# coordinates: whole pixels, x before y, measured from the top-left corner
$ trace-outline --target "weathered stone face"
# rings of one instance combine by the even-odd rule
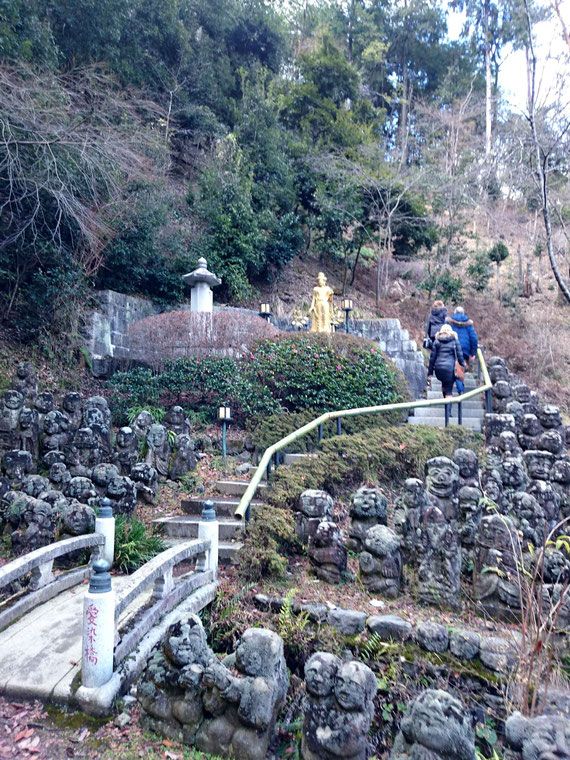
[[[339,658],[331,653],[325,652],[317,652],[308,660],[305,666],[305,679],[307,692],[311,695],[317,697],[327,697],[331,695],[333,690],[335,679],[342,662]]]
[[[385,524],[387,517],[387,503],[386,499],[379,488],[371,487],[360,487],[356,493],[351,496],[352,507],[351,512],[353,516],[363,518],[376,518],[377,521]]]
[[[506,366],[497,364],[493,366],[488,367],[489,374],[491,381],[494,385],[502,381],[508,381],[509,377],[508,371]]]
[[[517,711],[508,718],[505,725],[505,734],[508,745],[514,749],[522,752],[522,760],[570,760],[570,719],[559,715],[542,715],[532,718],[526,718]]]
[[[155,469],[147,463],[138,463],[132,468],[130,476],[135,485],[137,496],[142,499],[145,503],[153,504],[155,499],[158,487],[158,475]]]
[[[529,477],[534,480],[548,480],[550,476],[550,472],[554,461],[554,457],[549,451],[529,450],[524,452],[524,459]]]
[[[487,444],[496,445],[502,432],[509,431],[516,433],[516,426],[515,419],[512,415],[503,413],[487,413],[485,416],[485,434]]]
[[[501,469],[502,481],[504,486],[517,489],[526,486],[527,478],[524,466],[520,459],[512,457],[508,457],[503,461]]]
[[[309,560],[318,577],[330,583],[339,583],[343,573],[346,569],[347,559],[347,551],[343,544],[340,529],[334,522],[322,521],[318,526],[310,541],[308,552]]]
[[[499,437],[499,447],[503,455],[511,456],[516,454],[520,454],[520,447],[516,435],[510,431],[504,431]]]
[[[88,534],[93,532],[95,528],[95,513],[94,509],[87,505],[74,501],[65,508],[62,515],[64,531],[72,536]]]
[[[538,447],[540,450],[544,450],[556,455],[560,455],[564,449],[565,443],[561,434],[555,429],[545,431],[539,438]]]
[[[189,423],[186,417],[183,409],[179,406],[174,406],[168,409],[163,419],[163,423],[168,430],[171,430],[178,435],[183,434],[188,434],[190,429]]]
[[[53,394],[49,392],[42,392],[37,395],[34,406],[40,415],[46,415],[54,409],[54,401]]]
[[[457,448],[454,453],[453,459],[459,470],[459,476],[463,481],[472,480],[477,480],[479,464],[477,455],[472,450],[464,448]]]
[[[117,433],[116,441],[119,448],[130,449],[137,446],[136,437],[132,427],[126,426],[119,429]]]
[[[110,424],[111,418],[111,414],[108,403],[104,397],[98,396],[94,396],[87,399],[84,408],[84,424],[89,427],[91,423],[89,419],[99,419],[98,416],[93,414],[93,410],[98,409],[102,416],[103,423],[107,426]]]
[[[33,461],[30,453],[26,451],[14,450],[5,453],[2,459],[2,465],[7,478],[14,483],[21,482],[27,474],[31,472],[33,467]]]
[[[496,471],[492,471],[488,473],[484,473],[482,480],[483,491],[486,498],[489,499],[499,506],[502,506],[503,496],[502,480],[500,478],[500,473]]]
[[[530,390],[529,386],[523,383],[518,383],[512,387],[514,399],[522,404],[528,404],[530,401]]]
[[[15,390],[6,390],[3,395],[3,405],[6,411],[17,411],[21,410],[24,405],[24,396],[19,392]]]
[[[118,476],[119,472],[116,466],[108,463],[101,463],[94,467],[91,473],[91,479],[97,490],[100,495],[105,495],[109,483],[111,479]]]
[[[97,497],[97,492],[94,487],[93,483],[89,478],[77,476],[72,478],[70,480],[66,490],[66,495],[75,500],[81,503],[87,503],[89,499]]]
[[[308,517],[320,517],[324,519],[332,517],[333,511],[333,502],[332,498],[327,492],[319,490],[309,489],[300,494],[298,505],[298,510]]]
[[[543,509],[532,495],[522,491],[513,495],[511,501],[511,508],[508,515],[515,526],[522,532],[524,542],[529,543],[536,547],[542,544],[546,525],[546,521]]]
[[[564,484],[570,484],[570,458],[563,458],[555,461],[550,471],[550,477],[551,481]]]
[[[547,523],[551,526],[560,519],[560,496],[554,489],[550,482],[539,480],[533,480],[527,489],[527,493],[533,496],[543,509]]]
[[[553,405],[545,404],[540,407],[537,414],[538,420],[544,429],[555,429],[561,427],[562,423],[562,420],[559,408]]]
[[[71,478],[71,475],[67,469],[66,465],[62,462],[57,462],[51,465],[48,476],[49,480],[60,490],[64,490]]]
[[[176,436],[174,446],[174,452],[169,472],[170,478],[175,480],[182,477],[191,470],[196,469],[196,457],[194,452],[195,444],[194,440],[187,434],[183,433]]]
[[[493,394],[499,399],[507,399],[511,397],[511,387],[509,383],[505,380],[498,380],[493,387]]]
[[[448,499],[455,495],[458,488],[459,474],[459,467],[451,460],[446,457],[436,457],[427,461],[425,465],[426,477],[426,489],[429,494],[441,499]]]
[[[53,410],[46,414],[44,421],[44,431],[47,436],[51,436],[67,432],[69,429],[69,419],[63,413],[56,410]]]
[[[107,487],[107,496],[115,502],[114,507],[115,511],[120,514],[130,514],[134,511],[136,504],[136,491],[135,486],[131,479],[125,476],[115,475],[108,480]]]
[[[536,415],[532,414],[525,414],[521,422],[521,432],[529,436],[537,436],[541,434],[542,430],[540,423]]]
[[[396,739],[393,750],[390,756],[391,760],[400,760],[404,758],[428,758],[432,760],[473,760],[475,753],[475,746],[470,714],[459,701],[445,691],[428,689],[411,702],[401,725],[401,730]]]
[[[337,672],[334,684],[334,694],[337,702],[344,711],[364,711],[373,698],[377,689],[376,678],[370,669],[361,662],[351,661],[342,665]]]

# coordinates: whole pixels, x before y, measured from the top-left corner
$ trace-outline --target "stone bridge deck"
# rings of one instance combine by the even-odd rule
[[[56,597],[38,606],[0,633],[0,695],[18,698],[33,698],[55,702],[71,702],[79,678],[82,649],[82,618],[83,598],[87,587],[86,583],[62,592]],[[120,624],[150,598],[152,588],[149,588],[147,595],[142,595],[121,617]],[[113,576],[113,586],[116,592],[129,578],[121,576]]]
[[[93,714],[106,715],[116,695],[123,693],[143,669],[154,645],[161,640],[170,625],[191,613],[197,613],[215,598],[217,583],[213,581],[203,585],[185,598],[149,630],[133,652],[119,665],[99,703],[95,700],[94,707],[86,704],[76,691],[79,686],[82,649],[82,624],[83,598],[88,584],[76,586],[61,593],[56,597],[40,605],[0,632],[0,695],[18,699],[39,699],[44,702],[71,704]],[[119,629],[128,628],[130,619],[149,602],[152,592],[152,583],[147,591],[140,594],[119,617]],[[133,576],[113,576],[113,588],[118,594]]]

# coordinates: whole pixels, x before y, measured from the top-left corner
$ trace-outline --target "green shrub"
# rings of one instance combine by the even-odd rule
[[[285,409],[295,412],[311,410],[310,420],[324,411],[384,404],[405,399],[409,396],[403,375],[384,356],[373,342],[347,335],[287,335],[282,337],[260,340],[242,360],[216,357],[188,358],[166,363],[164,371],[156,375],[149,369],[138,368],[115,374],[110,383],[115,391],[116,404],[122,416],[127,407],[170,406],[174,403],[208,413],[214,421],[218,404],[229,403],[236,423],[282,413]],[[397,415],[389,418],[393,422],[402,418]]]
[[[311,458],[290,467],[281,467],[274,472],[271,490],[268,497],[269,504],[283,508],[292,508],[303,491],[307,489],[323,489],[334,495],[347,491],[365,481],[370,481],[392,485],[409,477],[423,477],[423,469],[425,461],[437,455],[451,456],[456,448],[466,446],[477,451],[480,447],[481,436],[460,427],[441,429],[424,426],[405,426],[382,429],[369,429],[365,433],[348,436],[338,436],[322,443],[322,450],[318,457]]]
[[[239,554],[239,575],[251,582],[256,582],[265,577],[279,578],[284,576],[287,568],[289,555],[299,552],[301,548],[295,534],[294,519],[290,511],[270,506],[264,505],[253,510],[252,519],[249,521],[243,547]]]
[[[166,548],[165,542],[155,529],[147,527],[144,522],[136,518],[129,518],[125,515],[118,515],[115,524],[114,563],[115,568],[126,574],[132,573]]]

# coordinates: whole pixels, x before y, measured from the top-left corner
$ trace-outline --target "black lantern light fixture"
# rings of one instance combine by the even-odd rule
[[[231,409],[228,405],[224,404],[218,408],[218,420],[222,426],[222,454],[225,461],[227,454],[226,435],[227,431],[227,427],[232,421],[231,413]]]
[[[349,314],[354,308],[352,299],[346,297],[341,300],[341,307],[345,314],[345,328],[347,335],[349,332]]]
[[[270,321],[271,313],[271,308],[269,303],[261,303],[260,306],[259,311],[259,315],[268,322]]]

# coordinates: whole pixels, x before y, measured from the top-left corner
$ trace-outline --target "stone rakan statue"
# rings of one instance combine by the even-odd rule
[[[318,284],[313,290],[312,302],[309,309],[309,313],[311,317],[311,332],[315,332],[332,333],[333,307],[333,298],[334,292],[332,288],[326,284],[328,278],[320,271],[317,278]]]
[[[391,753],[390,760],[472,760],[475,756],[475,746],[470,714],[459,700],[442,690],[427,689],[409,704]]]
[[[379,487],[360,487],[356,493],[351,495],[351,522],[349,532],[349,539],[347,543],[347,549],[354,551],[361,551],[367,530],[377,524],[387,525],[387,502]]]
[[[247,629],[238,643],[235,653],[219,662],[207,645],[206,635],[199,617],[191,615],[188,619],[169,627],[163,644],[154,650],[138,688],[137,695],[143,709],[141,720],[143,725],[171,738],[195,746],[200,752],[243,760],[265,760],[279,710],[284,702],[288,686],[287,670],[283,654],[283,642],[276,633],[262,628]]]
[[[357,661],[344,662],[330,653],[316,652],[305,665],[306,695],[304,705],[304,720],[301,753],[304,760],[365,760],[367,753],[367,739],[374,711],[373,701],[378,686],[374,673],[365,665]]]
[[[522,760],[570,760],[570,719],[557,715],[542,715],[532,718],[527,718],[517,711],[507,719],[505,726],[505,737],[510,747],[521,752]]]

